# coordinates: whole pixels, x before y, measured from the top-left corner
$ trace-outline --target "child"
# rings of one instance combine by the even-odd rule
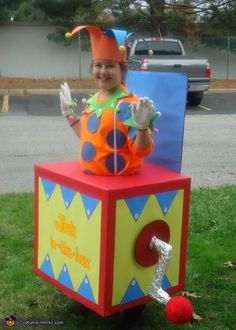
[[[118,30],[109,30],[103,34],[100,29],[94,26],[78,26],[72,31],[71,35],[85,28],[90,34],[93,58],[92,69],[93,78],[99,88],[99,92],[89,99],[83,112],[82,117],[78,117],[74,114],[73,109],[76,105],[72,99],[68,85],[65,83],[61,87],[60,97],[62,114],[66,118],[76,134],[80,139],[80,164],[82,169],[85,173],[99,175],[127,175],[132,174],[139,170],[142,164],[144,158],[150,154],[154,146],[150,128],[152,122],[158,115],[155,111],[152,101],[146,97],[140,98],[132,94],[122,83],[124,79],[127,69],[125,62],[126,52],[125,44],[126,38],[126,32]]]

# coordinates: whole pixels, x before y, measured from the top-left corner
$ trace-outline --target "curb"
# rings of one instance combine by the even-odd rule
[[[229,88],[231,89],[227,88],[229,89],[208,89],[210,90],[203,92],[207,94],[222,93],[234,93],[236,92],[236,88]]]
[[[12,95],[21,96],[40,95],[59,95],[60,89],[0,89],[0,95]],[[96,89],[70,89],[71,93],[84,93],[88,94],[89,93],[93,93],[97,91]]]
[[[0,95],[26,96],[35,95],[58,95],[60,91],[60,89],[0,89]],[[206,94],[225,93],[236,93],[236,88],[231,88],[233,89],[211,89],[207,91],[203,92]],[[83,93],[87,94],[92,93],[94,93],[98,90],[90,88],[92,89],[71,89],[71,93]]]

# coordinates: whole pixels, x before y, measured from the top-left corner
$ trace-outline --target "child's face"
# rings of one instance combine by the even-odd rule
[[[92,68],[93,79],[100,89],[105,90],[110,90],[114,88],[121,83],[122,79],[122,73],[121,68],[119,63],[114,61],[96,60],[94,60]]]

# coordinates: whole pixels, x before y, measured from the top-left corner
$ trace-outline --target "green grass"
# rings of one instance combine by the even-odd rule
[[[215,189],[196,189],[192,191],[191,200],[186,287],[186,291],[198,294],[198,298],[190,297],[196,314],[202,317],[201,321],[196,320],[186,325],[177,327],[166,320],[162,306],[155,302],[147,304],[144,314],[144,325],[140,325],[137,329],[202,329],[207,330],[212,329],[219,330],[236,329],[236,268],[227,267],[225,263],[230,260],[236,262],[236,186],[226,186]],[[33,194],[12,194],[0,195],[0,319],[3,320],[6,316],[15,315],[17,319],[32,320],[64,320],[64,326],[46,327],[42,329],[66,329],[70,330],[79,329],[115,329],[122,319],[122,313],[107,318],[103,318],[91,311],[85,310],[81,305],[65,296],[52,286],[35,275],[33,271]]]

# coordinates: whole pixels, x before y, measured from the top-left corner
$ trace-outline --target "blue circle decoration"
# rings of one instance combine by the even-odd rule
[[[127,140],[125,133],[118,129],[114,130],[116,131],[112,130],[108,133],[106,138],[107,142],[110,147],[114,148],[114,134],[116,134],[116,147],[118,148],[122,148],[125,144]]]
[[[135,127],[131,127],[131,125],[128,129],[128,134],[130,139],[135,140],[136,136],[137,130]]]
[[[130,103],[126,102],[122,102],[118,107],[119,111],[116,113],[116,117],[119,121],[123,122],[130,118],[131,116],[131,114]]]
[[[91,115],[87,122],[87,128],[88,132],[92,133],[97,131],[98,128],[100,123],[100,119],[97,116],[95,112],[93,115]]]
[[[110,173],[115,173],[114,154],[111,154],[107,156],[105,160],[105,165],[107,169]],[[123,170],[126,164],[126,162],[123,156],[117,154],[117,173]]]
[[[93,144],[89,142],[86,142],[82,145],[81,150],[81,156],[84,161],[89,162],[95,157],[96,153],[96,152],[95,148]]]

